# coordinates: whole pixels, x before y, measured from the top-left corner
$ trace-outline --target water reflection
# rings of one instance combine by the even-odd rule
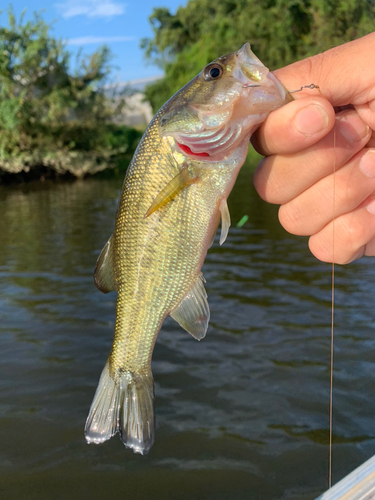
[[[0,416],[2,488],[10,498],[25,498],[31,490],[36,498],[101,498],[122,495],[126,498],[221,499],[311,499],[327,487],[330,318],[330,267],[309,256],[305,240],[287,235],[277,223],[277,208],[263,203],[251,189],[249,171],[242,172],[229,202],[233,225],[247,213],[249,220],[242,228],[233,227],[224,246],[213,245],[204,267],[212,318],[206,340],[198,343],[168,318],[161,332],[154,353],[153,369],[156,382],[157,439],[151,454],[145,457],[134,456],[116,438],[102,446],[86,446],[83,437],[83,426],[99,375],[111,345],[114,320],[115,294],[103,295],[94,288],[92,276],[96,258],[112,231],[116,206],[122,179],[93,179],[67,184],[41,184],[0,188],[0,285],[1,303]],[[373,296],[375,272],[372,259],[364,259],[348,267],[336,267],[336,319],[334,388],[334,480],[338,479],[374,452],[375,406],[374,320]]]

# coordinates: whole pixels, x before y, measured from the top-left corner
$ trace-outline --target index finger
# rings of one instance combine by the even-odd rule
[[[344,106],[349,104],[360,105],[369,101],[369,96],[373,97],[373,91],[375,76],[375,32],[361,38],[344,44],[314,56],[310,57],[274,71],[274,74],[288,90],[298,89],[302,86],[313,83],[319,86],[325,97],[330,101],[333,106]]]

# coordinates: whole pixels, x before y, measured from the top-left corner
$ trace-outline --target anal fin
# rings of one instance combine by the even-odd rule
[[[209,307],[207,299],[207,294],[203,284],[205,280],[201,272],[197,279],[193,285],[177,307],[169,315],[183,328],[195,338],[199,341],[205,337],[207,331],[210,315]]]
[[[114,276],[113,265],[113,253],[112,236],[111,236],[101,252],[98,258],[94,274],[94,282],[98,289],[104,293],[107,293],[111,291],[116,289],[116,284]]]

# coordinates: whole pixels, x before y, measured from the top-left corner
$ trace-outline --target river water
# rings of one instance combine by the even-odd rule
[[[95,288],[92,277],[96,259],[112,231],[122,178],[93,178],[72,183],[42,183],[0,188],[0,440],[0,495],[1,499],[56,500],[96,499],[171,500],[313,499],[327,487],[331,283],[330,266],[319,262],[308,252],[306,239],[289,236],[277,223],[277,208],[261,202],[251,186],[251,172],[244,168],[229,201],[233,226],[246,214],[250,219],[242,228],[232,227],[225,245],[220,248],[216,239],[203,267],[211,311],[211,320],[206,339],[198,343],[169,318],[159,334],[153,358],[156,398],[156,443],[148,456],[139,456],[124,448],[117,436],[101,446],[86,445],[82,430],[101,371],[110,350],[114,323],[116,293],[104,295]],[[375,453],[375,260],[363,259],[348,266],[336,268],[336,321],[335,338],[333,483]]]

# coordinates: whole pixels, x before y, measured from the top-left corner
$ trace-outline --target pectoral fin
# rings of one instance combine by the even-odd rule
[[[227,237],[230,225],[231,225],[230,215],[226,199],[223,199],[220,204],[219,208],[221,213],[221,225],[220,246],[224,243]]]
[[[113,269],[113,254],[112,235],[101,252],[98,258],[94,274],[94,282],[98,289],[104,293],[107,293],[113,290],[115,290],[116,286]]]
[[[194,183],[198,180],[198,177],[191,177],[187,167],[185,167],[162,189],[156,197],[150,207],[146,213],[144,217],[146,218],[148,217],[157,210],[165,205],[175,198],[178,194],[190,185]]]
[[[183,328],[195,338],[199,340],[205,337],[207,331],[210,315],[209,306],[207,300],[207,295],[203,283],[205,281],[202,272],[196,281],[180,303],[169,315]]]

